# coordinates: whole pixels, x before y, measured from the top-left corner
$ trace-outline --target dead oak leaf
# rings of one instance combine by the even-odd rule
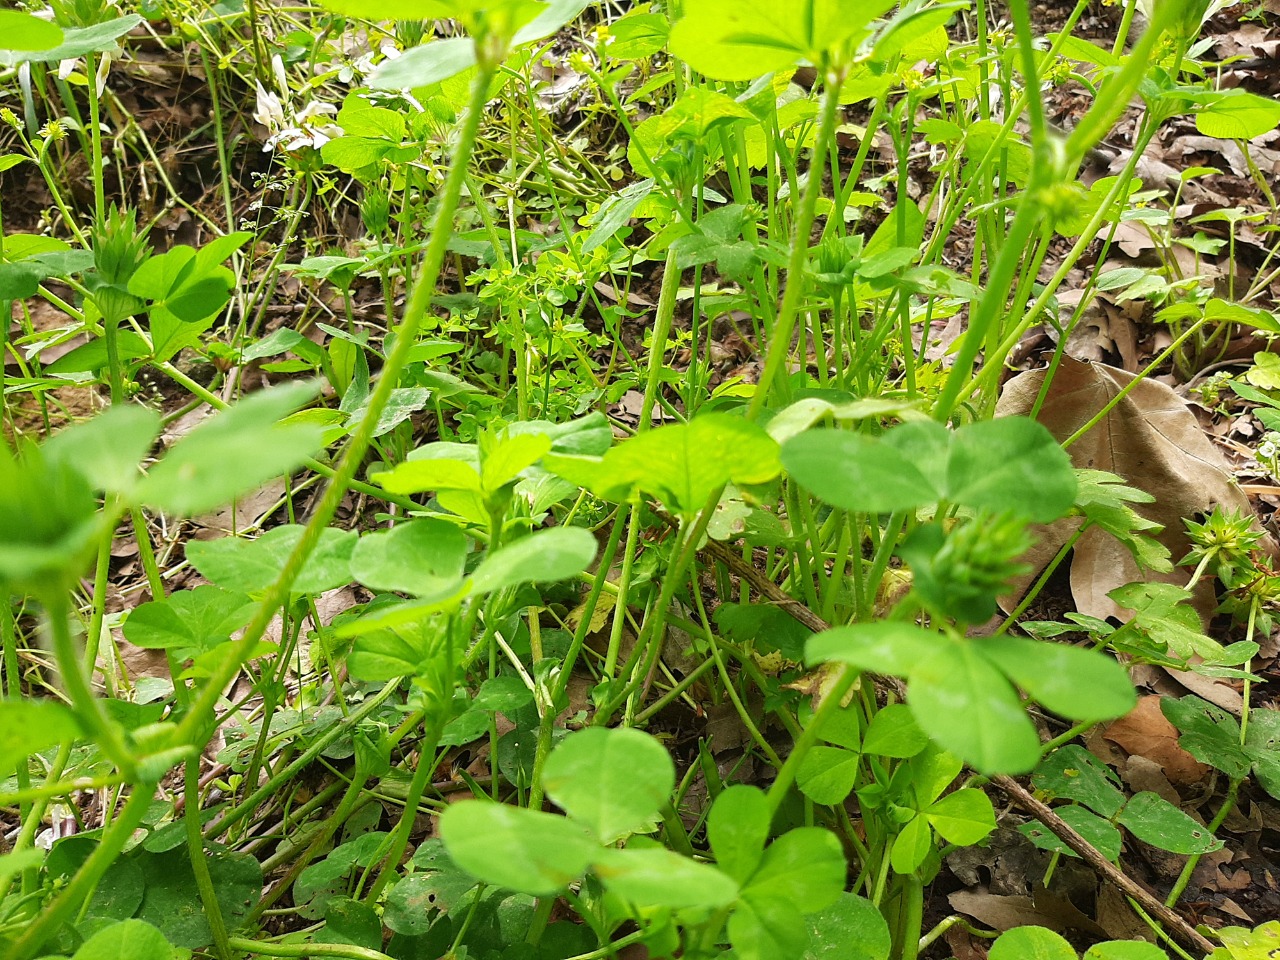
[[[1235,483],[1224,457],[1208,439],[1185,402],[1170,387],[1153,380],[1142,380],[1090,431],[1068,449],[1075,466],[1118,474],[1126,483],[1155,497],[1154,503],[1134,505],[1139,514],[1165,528],[1157,537],[1177,561],[1190,549],[1182,519],[1208,513],[1216,507],[1251,514],[1249,500]],[[1184,586],[1190,577],[1185,567],[1162,575],[1142,572],[1126,546],[1098,528],[1089,528],[1075,545],[1071,568],[1071,588],[1077,611],[1094,617],[1127,620],[1130,614],[1106,595],[1115,588],[1139,580],[1157,580]],[[1099,363],[1085,363],[1063,356],[1037,418],[1061,441],[1071,436],[1136,380],[1134,374]],[[1007,384],[996,410],[999,416],[1029,415],[1044,383],[1044,369],[1018,375]],[[1039,530],[1040,541],[1025,559],[1038,573],[1080,526],[1079,518],[1070,518]],[[1212,582],[1205,581],[1196,603],[1203,617],[1216,606]],[[1033,580],[1030,576],[1015,586],[1018,597]]]

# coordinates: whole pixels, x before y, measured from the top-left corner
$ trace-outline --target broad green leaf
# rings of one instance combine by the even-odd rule
[[[1168,960],[1168,954],[1163,950],[1154,944],[1139,940],[1104,941],[1091,947],[1084,953],[1084,960]]]
[[[592,727],[571,734],[552,751],[545,764],[543,783],[547,796],[575,820],[588,826],[602,843],[610,844],[628,835],[652,830],[661,807],[666,803],[675,784],[675,767],[667,751],[654,737],[632,729],[611,729]]]
[[[83,27],[68,28],[62,31],[63,35],[61,42],[51,47],[42,46],[33,50],[19,50],[0,48],[0,64],[12,66],[25,61],[52,63],[64,60],[73,60],[92,52],[103,52],[116,49],[116,40],[144,21],[136,13]]]
[[[922,813],[911,819],[900,831],[894,840],[890,855],[890,864],[896,873],[905,875],[914,873],[925,861],[933,844],[932,834],[928,821]]]
[[[37,265],[29,263],[0,263],[0,299],[5,301],[22,300],[36,295],[42,276],[42,272]]]
[[[976,638],[974,642],[980,653],[1034,699],[1047,708],[1069,719],[1080,721],[1101,721],[1125,716],[1136,704],[1136,694],[1126,671],[1112,658],[1101,653],[1064,644],[1013,637]]]
[[[371,479],[392,493],[409,495],[427,491],[452,490],[480,491],[481,487],[479,472],[471,465],[461,460],[445,458],[411,458],[397,465],[392,471],[371,474]]]
[[[889,704],[878,711],[868,726],[862,742],[863,753],[898,758],[909,758],[921,752],[928,745],[928,738],[916,723],[908,706],[904,704]]]
[[[157,927],[174,946],[195,950],[210,945],[213,939],[186,848],[139,857],[145,880],[145,892],[137,917]],[[206,859],[218,902],[229,929],[235,929],[261,897],[263,884],[262,869],[257,859],[249,854],[223,850],[207,853]]]
[[[1154,792],[1144,791],[1131,798],[1117,820],[1141,840],[1168,852],[1183,854],[1202,854],[1221,849],[1223,845],[1210,831]]]
[[[1112,781],[1114,776],[1104,764],[1079,745],[1070,744],[1061,747],[1046,757],[1036,769],[1033,781],[1034,787],[1055,797],[1077,801],[1105,818],[1114,818],[1120,811],[1125,801],[1124,795]]]
[[[738,884],[726,874],[707,864],[693,860],[661,847],[645,847],[636,849],[599,849],[592,863],[594,872],[609,891],[640,907],[701,908],[720,908],[732,902],[738,897]]]
[[[164,300],[163,307],[184,323],[199,323],[220,312],[230,300],[230,291],[233,281],[229,274],[205,276],[184,285]]]
[[[1078,483],[1070,459],[1053,436],[1043,425],[1024,417],[1007,417],[969,424],[955,431],[947,466],[947,479],[943,493],[946,500],[972,507],[998,511],[1013,510],[1037,522],[1050,522],[1066,514],[1073,507]],[[891,438],[905,430],[936,427],[933,422],[904,425],[886,436]]]
[[[522,583],[547,582],[567,579],[583,572],[596,556],[597,544],[593,535],[582,527],[556,527],[540,530],[488,554],[474,572],[471,583],[474,593],[485,593]]]
[[[279,420],[315,395],[315,386],[303,383],[266,389],[252,395],[207,420],[173,446],[136,489],[136,501],[174,513],[189,515],[213,509],[258,486],[275,476],[294,469],[319,448],[322,428],[307,423],[278,424]]]
[[[377,912],[367,903],[347,897],[340,896],[330,898],[324,909],[325,926],[316,937],[317,942],[347,944],[376,952],[383,944],[382,922]]]
[[[1195,113],[1196,127],[1201,134],[1215,138],[1248,140],[1274,130],[1280,122],[1280,104],[1273,99],[1257,95],[1240,88],[1217,91],[1213,99],[1201,106]]]
[[[747,80],[796,65],[802,59],[818,61],[822,53],[861,33],[867,24],[893,6],[892,0],[871,0],[853,5],[839,0],[701,0],[684,8],[686,15],[672,26],[669,47],[673,54],[707,77],[722,80]]]
[[[806,662],[811,665],[823,662],[841,662],[862,670],[888,675],[906,676],[944,642],[939,635],[908,623],[881,621],[832,628],[810,637],[805,646]]]
[[[169,649],[190,656],[206,651],[229,639],[231,634],[247,624],[256,606],[245,595],[227,591],[218,586],[202,585],[190,590],[175,591],[167,597],[140,605],[130,612],[123,628],[126,638],[135,645],[147,649]]]
[[[815,827],[798,827],[786,833],[766,848],[759,867],[743,889],[743,897],[750,896],[755,902],[770,901],[789,903],[802,913],[815,912],[833,903],[844,889],[847,867],[842,845],[831,831]]]
[[[809,938],[803,915],[793,904],[760,898],[744,896],[729,916],[727,928],[735,959],[744,960],[790,960],[801,955]]]
[[[892,949],[892,938],[884,915],[866,898],[850,893],[842,893],[837,901],[823,909],[806,917],[810,943],[803,955],[803,960],[888,960]]]
[[[207,541],[191,540],[186,545],[186,557],[205,578],[227,589],[248,594],[261,594],[277,579],[301,537],[304,527],[287,524],[273,528],[255,539],[227,537]],[[291,586],[293,593],[318,594],[351,583],[350,558],[356,545],[356,533],[332,527],[321,530],[318,541]]]
[[[1163,714],[1182,734],[1178,744],[1199,761],[1223,772],[1233,779],[1242,779],[1248,775],[1253,762],[1248,752],[1240,743],[1240,725],[1232,715],[1194,695],[1181,698],[1163,697],[1160,704]]]
[[[372,435],[376,437],[381,437],[422,409],[428,404],[431,395],[428,389],[417,387],[411,388],[394,388],[385,405],[380,411]],[[353,425],[361,421],[367,413],[369,399],[367,396],[364,402],[351,411],[350,418]]]
[[[938,500],[938,492],[916,467],[910,459],[879,440],[842,430],[815,430],[800,434],[787,441],[782,450],[782,464],[794,479],[824,502],[848,510],[878,513],[912,509]]]
[[[561,816],[483,801],[467,801],[451,805],[440,818],[439,829],[450,857],[460,867],[485,882],[536,896],[547,896],[558,893],[570,883],[580,878],[601,850],[586,828]]]
[[[911,667],[908,703],[918,724],[933,740],[983,773],[1026,773],[1036,766],[1040,755],[1040,740],[1009,681],[965,641],[950,641],[939,645],[921,662]]]
[[[106,339],[102,337],[96,337],[76,347],[43,368],[46,373],[61,375],[79,373],[100,373],[109,363]],[[152,345],[142,336],[132,330],[122,329],[117,334],[117,356],[122,365],[128,365],[135,359],[152,356]]]
[[[9,10],[0,10],[0,44],[4,50],[42,51],[54,48],[61,44],[64,38],[62,30],[54,24],[26,13]]]
[[[990,800],[982,790],[971,788],[963,788],[945,796],[931,805],[925,812],[930,825],[946,840],[957,845],[966,846],[976,844],[996,829],[995,813]]]
[[[491,448],[484,450],[481,459],[481,478],[482,488],[487,491],[496,491],[507,484],[516,481],[522,472],[536,463],[552,446],[552,439],[543,433],[524,433],[501,437]]]
[[[804,758],[797,773],[796,783],[802,793],[816,803],[827,805],[834,805],[843,802],[852,791],[858,775],[860,759],[859,754],[842,748],[817,745],[811,748]]]
[[[126,495],[142,477],[138,464],[146,456],[160,429],[160,416],[154,411],[137,405],[118,405],[89,420],[63,430],[51,437],[44,446],[45,455],[51,463],[61,463],[80,472],[95,489]]]
[[[1076,951],[1063,937],[1045,928],[1036,926],[1021,926],[1006,931],[995,941],[988,955],[989,960],[1077,960]]]
[[[712,850],[722,870],[741,884],[754,872],[762,857],[772,818],[768,802],[763,792],[755,787],[736,783],[724,790],[713,802],[707,821],[707,832]]]
[[[543,459],[544,467],[610,500],[623,501],[638,491],[658,497],[672,510],[688,518],[704,507],[711,495],[729,483],[746,484],[764,483],[774,478],[780,470],[777,444],[759,427],[739,417],[718,413],[700,415],[687,423],[650,430],[616,446],[599,459],[550,455]]]
[[[468,546],[467,537],[455,523],[435,518],[419,518],[401,522],[391,529],[364,535],[354,547],[350,559],[351,576],[373,589],[402,592],[427,598],[461,586]]]
[[[1107,820],[1078,805],[1058,807],[1055,812],[1109,861],[1113,861],[1120,856],[1123,840],[1119,830]],[[1055,835],[1037,821],[1031,821],[1019,826],[1019,831],[1030,840],[1037,848],[1074,857],[1079,856]]]
[[[70,742],[83,736],[80,723],[76,715],[70,708],[55,700],[20,699],[0,701],[0,770],[12,771],[16,765],[24,763],[26,758],[51,746]]]
[[[369,85],[376,89],[411,89],[436,83],[458,74],[477,63],[474,40],[468,36],[434,40],[411,49],[396,59],[385,61],[369,78]]]
[[[71,960],[119,960],[126,957],[130,960],[172,960],[174,949],[161,931],[149,923],[135,919],[126,919],[103,928],[83,943],[73,956]]]
[[[391,627],[370,628],[360,634],[348,658],[348,664],[353,676],[369,681],[383,681],[406,676],[427,679],[434,668],[443,663],[447,651],[448,633],[444,618],[420,613],[416,620]]]
[[[1250,713],[1250,723],[1246,734],[1245,751],[1253,760],[1253,771],[1260,785],[1274,798],[1280,799],[1280,710],[1255,708]]]

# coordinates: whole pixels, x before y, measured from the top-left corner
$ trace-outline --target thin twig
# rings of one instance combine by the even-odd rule
[[[1010,776],[994,775],[989,780],[1074,851],[1104,880],[1112,884],[1165,926],[1170,935],[1185,945],[1206,954],[1212,953],[1216,947],[1183,918],[1105,858],[1102,854],[1051,809]],[[733,574],[744,580],[762,597],[781,608],[803,625],[816,632],[829,629],[829,625],[803,604],[790,597],[759,570],[746,563],[732,550],[720,542],[708,540],[703,552],[727,566]],[[902,698],[906,687],[895,677],[876,677],[877,682],[887,686]]]

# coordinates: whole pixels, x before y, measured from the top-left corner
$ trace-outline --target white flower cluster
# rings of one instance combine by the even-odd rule
[[[342,130],[326,120],[339,112],[336,105],[312,99],[298,109],[258,83],[257,88],[257,101],[254,119],[266,127],[270,134],[263,147],[264,153],[279,148],[287,152],[296,151],[304,147],[318,149],[331,139],[342,134]],[[277,55],[272,57],[272,66],[278,88],[288,96],[289,86],[281,58]]]

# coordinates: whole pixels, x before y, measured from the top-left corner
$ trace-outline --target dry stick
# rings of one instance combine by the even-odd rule
[[[1116,867],[1049,807],[1034,797],[1026,788],[1007,775],[996,775],[989,778],[993,783],[1073,850],[1100,876],[1114,885],[1167,928],[1170,934],[1187,946],[1198,950],[1207,955],[1214,952],[1215,946],[1177,913]]]
[[[1153,917],[1163,924],[1173,937],[1182,943],[1207,955],[1215,950],[1214,945],[1199,933],[1177,913],[1116,867],[1050,808],[1037,799],[1014,779],[1006,775],[995,775],[988,779],[1075,852],[1103,879],[1111,883]],[[760,571],[746,563],[724,544],[709,540],[703,551],[730,568],[731,572],[748,582],[759,594],[780,607],[800,623],[816,632],[829,629],[829,625],[803,604],[790,597]],[[902,699],[906,688],[896,677],[876,677]]]

